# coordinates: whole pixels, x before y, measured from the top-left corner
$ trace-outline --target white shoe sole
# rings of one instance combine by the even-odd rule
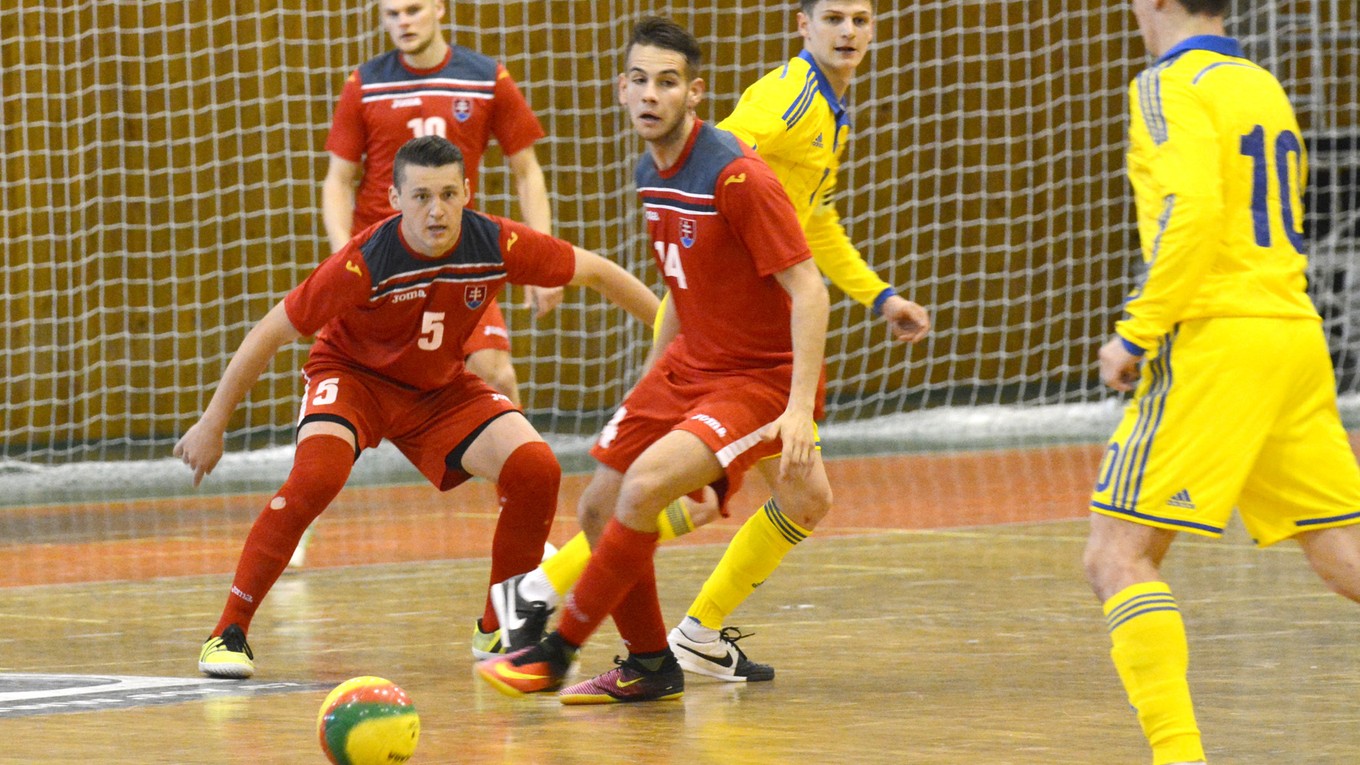
[[[245,679],[253,676],[254,668],[249,666],[238,664],[228,664],[204,662],[199,662],[198,667],[200,672],[210,677],[228,679]]]

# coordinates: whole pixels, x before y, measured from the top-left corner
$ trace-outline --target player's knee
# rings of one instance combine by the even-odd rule
[[[782,514],[804,529],[811,530],[829,513],[834,499],[829,483],[821,481],[819,482],[810,482],[795,492],[784,492],[784,496],[776,495],[775,502]]]
[[[641,521],[649,521],[673,498],[667,495],[668,489],[664,476],[650,471],[637,471],[626,474],[620,489],[616,512],[620,520],[626,523]]]
[[[607,500],[601,492],[592,492],[589,488],[582,494],[577,507],[577,517],[580,527],[592,541],[597,539],[613,513],[613,502]]]
[[[1082,564],[1088,583],[1094,592],[1103,602],[1133,582],[1147,580],[1156,573],[1156,568],[1147,559],[1120,545],[1108,543],[1092,535],[1083,551]]]
[[[560,464],[549,446],[543,441],[531,441],[516,448],[506,459],[498,476],[497,483],[503,493],[516,492],[536,493],[549,492],[555,497],[560,484],[561,472]]]

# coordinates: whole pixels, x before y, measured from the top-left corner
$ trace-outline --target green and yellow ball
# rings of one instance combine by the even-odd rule
[[[321,706],[317,722],[317,730],[321,746],[329,760],[336,765],[391,765],[407,762],[414,753],[420,733],[420,721],[413,703],[401,688],[383,678],[364,676],[348,680],[331,691]]]

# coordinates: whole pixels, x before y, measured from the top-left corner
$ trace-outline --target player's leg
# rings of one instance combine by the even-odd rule
[[[631,652],[628,660],[606,674],[563,691],[563,703],[591,703],[654,700],[677,697],[683,690],[683,677],[667,645],[665,627],[657,597],[652,559],[657,542],[657,511],[675,497],[721,479],[724,470],[710,447],[689,431],[671,431],[647,448],[629,467],[618,484],[615,516],[608,520],[589,564],[566,604],[559,628],[539,643],[500,659],[478,664],[480,676],[503,691],[513,694],[557,688],[577,650],[608,615],[612,615]]]
[[[1188,683],[1188,646],[1183,619],[1170,587],[1160,578],[1160,565],[1177,532],[1143,525],[1100,514],[1093,514],[1084,563],[1089,581],[1103,608],[1112,645],[1111,656],[1152,750],[1155,764],[1203,762],[1204,755]]]
[[[774,679],[774,667],[750,661],[736,643],[743,635],[734,628],[724,628],[727,619],[746,598],[775,571],[787,553],[808,536],[832,506],[832,494],[820,453],[815,453],[813,466],[808,475],[800,478],[779,478],[778,459],[769,458],[758,463],[758,468],[772,489],[773,497],[745,522],[729,544],[723,557],[705,582],[681,623],[669,633],[670,645],[686,670],[728,681],[760,681]]]
[[[490,582],[494,584],[534,569],[541,559],[556,510],[561,474],[560,466],[550,448],[523,415],[515,410],[491,420],[484,429],[473,438],[461,455],[461,471],[496,482],[500,508],[492,544]],[[479,632],[490,634],[503,626],[499,620],[489,593],[479,625]],[[547,613],[540,617],[546,623]],[[483,653],[500,653],[496,650]]]
[[[667,643],[666,628],[657,595],[653,557],[659,536],[656,514],[672,499],[723,478],[724,470],[712,449],[693,433],[677,429],[658,440],[629,467],[620,486],[614,516],[606,523],[589,565],[565,607],[559,634],[568,646],[580,646],[600,622],[589,623],[596,613],[610,612],[629,653],[627,659],[612,670],[562,691],[559,698],[566,704],[659,700],[678,697],[683,691],[683,674]]]
[[[292,468],[288,477],[257,518],[244,544],[226,606],[212,634],[200,651],[199,670],[214,677],[248,677],[254,672],[253,655],[245,639],[251,620],[271,587],[283,572],[306,528],[336,496],[348,478],[355,458],[355,436],[350,425],[332,421],[305,421],[300,429]]]
[[[584,571],[591,557],[591,544],[585,531],[581,531],[532,571],[492,585],[491,598],[500,624],[514,622],[519,627],[502,633],[503,648],[511,650],[535,643],[542,638],[547,619]],[[688,533],[721,516],[716,495],[711,487],[705,487],[704,502],[695,502],[686,497],[673,500],[657,517],[660,543]],[[591,497],[592,493],[606,494],[605,487],[611,485],[608,480],[593,480],[582,499],[583,506],[596,507],[601,505],[601,497]],[[600,467],[613,475],[612,493],[603,506],[612,507],[622,475],[610,468]],[[599,511],[586,510],[593,518]]]
[[[1336,407],[1335,376],[1324,333],[1314,321],[1278,322],[1284,336],[1279,342],[1280,349],[1271,353],[1272,362],[1280,366],[1287,383],[1287,405],[1280,408],[1279,419],[1261,451],[1239,503],[1243,524],[1262,547],[1292,536],[1299,543],[1315,572],[1332,590],[1352,600],[1360,601],[1360,469]]]
[[[526,574],[512,576],[491,586],[490,599],[502,630],[503,647],[508,652],[534,644],[542,639],[549,619],[564,595],[579,579],[591,557],[591,549],[586,532],[582,531],[550,557]],[[578,519],[602,518],[600,525],[608,519],[622,482],[623,473],[600,464],[578,503]],[[582,525],[587,526],[590,522],[582,519]]]
[[[1360,602],[1360,526],[1352,525],[1302,533],[1297,538],[1312,568],[1333,591],[1356,602]]]

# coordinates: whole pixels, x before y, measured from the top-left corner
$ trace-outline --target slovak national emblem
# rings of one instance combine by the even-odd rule
[[[695,220],[690,218],[679,217],[680,233],[680,242],[684,247],[689,248],[694,244],[696,238],[697,228],[697,224]]]

